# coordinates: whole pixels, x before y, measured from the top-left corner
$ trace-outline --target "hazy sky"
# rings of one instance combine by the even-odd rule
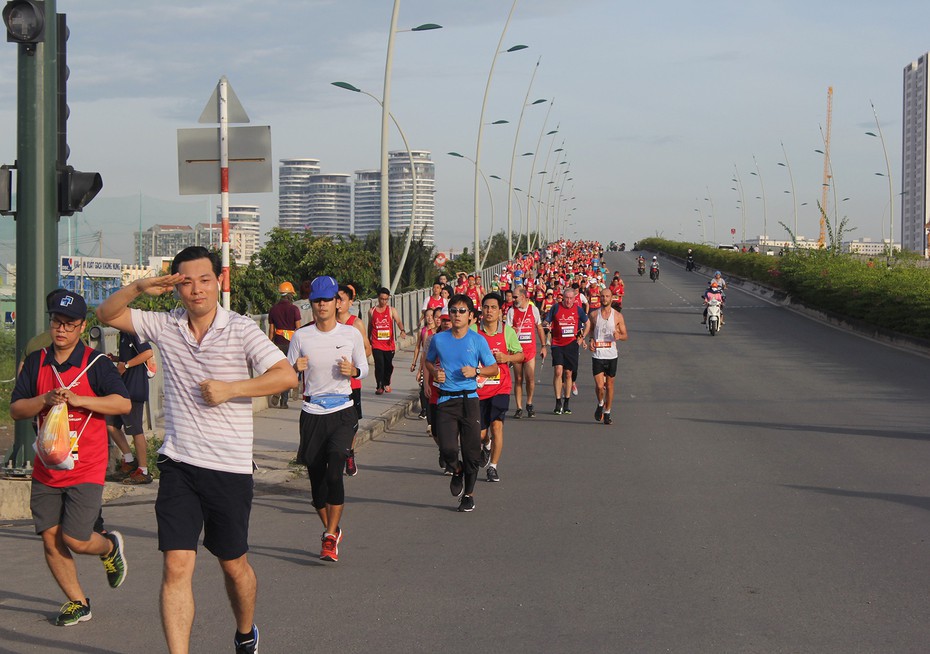
[[[888,231],[888,189],[881,143],[864,132],[876,130],[870,100],[878,111],[892,167],[895,194],[900,193],[902,67],[930,49],[930,4],[923,2],[677,1],[635,4],[618,0],[519,0],[503,47],[526,43],[528,49],[499,56],[490,91],[486,122],[505,119],[511,124],[485,127],[481,159],[483,172],[507,178],[517,120],[536,61],[540,61],[530,98],[554,99],[547,129],[559,128],[557,137],[543,140],[536,171],[549,150],[562,146],[571,171],[572,234],[629,242],[654,234],[700,241],[699,215],[703,213],[707,240],[730,241],[729,229],[743,230],[732,179],[737,165],[746,198],[748,238],[763,232],[763,206],[754,155],[765,186],[767,233],[784,238],[779,222],[793,223],[792,198],[780,142],[784,142],[796,185],[800,234],[816,238],[823,169],[821,126],[825,128],[827,87],[833,85],[832,162],[841,217],[847,215],[855,237],[881,238]],[[103,173],[105,189],[76,222],[82,251],[92,249],[87,234],[103,231],[103,256],[131,256],[133,230],[159,222],[205,221],[219,199],[178,196],[176,129],[194,126],[220,76],[225,73],[255,125],[271,125],[275,161],[292,157],[318,157],[324,172],[347,173],[379,166],[380,111],[374,100],[329,85],[342,79],[380,96],[392,2],[388,0],[200,0],[122,0],[58,0],[58,11],[67,14],[71,35],[68,45],[71,165]],[[396,35],[391,107],[414,148],[430,150],[436,163],[436,236],[439,249],[469,245],[473,231],[473,165],[445,154],[453,149],[474,157],[480,109],[491,61],[511,4],[510,0],[403,0],[398,27],[439,22],[443,30]],[[0,161],[15,160],[16,47],[0,44]],[[534,151],[548,106],[527,108],[517,151]],[[277,193],[233,196],[232,202],[261,205],[264,231],[277,224]],[[506,221],[506,182],[495,183],[495,233]],[[0,228],[0,263],[14,254],[10,218]],[[531,173],[529,157],[518,157],[513,184],[526,190]],[[481,188],[482,235],[489,232],[490,210]],[[392,131],[391,149],[402,149],[400,137]]]

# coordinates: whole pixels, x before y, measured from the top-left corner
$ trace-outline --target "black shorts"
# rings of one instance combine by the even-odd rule
[[[144,434],[144,401],[132,401],[131,405],[131,409],[129,413],[121,416],[112,416],[111,424],[118,429],[123,429],[125,434],[129,436],[133,436],[139,434]]]
[[[481,430],[488,429],[492,422],[497,421],[504,421],[506,413],[509,409],[509,394],[499,394],[479,401],[481,422]]]
[[[331,453],[337,453],[346,456],[351,448],[353,439],[358,429],[357,409],[353,406],[331,413],[318,415],[301,411],[299,421],[300,441],[297,456],[298,461],[309,467],[320,457],[326,458]]]
[[[601,374],[606,374],[606,376],[612,378],[616,377],[618,358],[604,359],[592,358],[592,371],[594,376]]]
[[[155,507],[158,529],[158,546],[160,551],[181,550],[196,550],[201,532],[204,532],[203,546],[220,560],[238,559],[248,551],[248,530],[253,491],[253,475],[212,470],[176,461],[160,454],[156,460],[160,473],[159,487]]]
[[[89,541],[101,508],[103,488],[103,484],[83,483],[65,487],[52,487],[32,480],[30,506],[37,534],[57,525],[61,526],[62,532],[70,537],[80,541]]]
[[[361,388],[352,388],[351,391],[351,395],[356,411],[358,419],[361,420],[363,416],[362,417],[361,398]]]
[[[551,357],[553,367],[560,366],[569,371],[577,371],[579,358],[579,346],[576,340],[571,343],[563,346],[551,346]]]

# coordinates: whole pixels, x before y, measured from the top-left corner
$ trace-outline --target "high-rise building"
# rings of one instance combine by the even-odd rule
[[[145,261],[150,257],[173,257],[181,250],[190,246],[197,245],[195,230],[190,225],[154,225],[143,232],[135,234],[135,252],[140,253]]]
[[[279,194],[278,222],[280,228],[295,232],[301,232],[307,228],[308,206],[308,193],[307,186],[309,178],[320,173],[319,159],[306,158],[280,159],[278,188]]]
[[[230,243],[231,256],[238,264],[246,265],[250,262],[251,256],[259,250],[261,234],[259,207],[254,205],[229,205]],[[218,222],[221,222],[221,212],[218,206],[217,211]]]
[[[414,150],[409,155],[406,150],[390,151],[388,172],[389,184],[389,229],[394,234],[402,234],[411,223],[411,214],[413,214],[413,235],[416,240],[422,238],[427,247],[434,246],[435,196],[435,164],[431,159],[430,152]],[[376,170],[360,170],[355,172],[355,186],[354,193],[355,203],[353,232],[362,239],[371,232],[380,230],[380,172]],[[411,155],[416,172],[416,197],[414,205],[413,169],[411,165]]]
[[[928,59],[930,52],[904,67],[903,76],[903,133],[902,156],[901,235],[901,245],[903,249],[918,252],[928,257],[927,226],[930,221],[927,198],[930,171],[928,167],[928,137],[930,133],[930,113],[928,103],[930,88],[928,84]]]
[[[309,176],[306,182],[306,227],[313,235],[348,236],[352,233],[351,224],[352,213],[351,208],[352,197],[350,175],[344,174],[319,174]]]

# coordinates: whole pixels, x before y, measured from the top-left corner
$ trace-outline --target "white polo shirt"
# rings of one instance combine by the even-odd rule
[[[155,312],[132,309],[131,316],[134,330],[141,340],[155,343],[161,355],[164,378],[165,438],[159,453],[181,462],[208,469],[243,474],[252,474],[253,419],[252,398],[237,398],[213,407],[204,402],[199,384],[208,379],[229,382],[245,380],[251,377],[249,367],[257,376],[285,357],[251,319],[218,306],[214,321],[199,345],[190,328],[186,310],[179,308],[169,312]]]

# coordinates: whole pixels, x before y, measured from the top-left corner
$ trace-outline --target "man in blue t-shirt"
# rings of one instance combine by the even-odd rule
[[[147,442],[144,431],[144,408],[149,396],[149,366],[154,364],[154,352],[148,343],[142,343],[136,335],[120,331],[118,356],[116,361],[117,369],[128,391],[133,407],[128,414],[108,418],[108,428],[110,436],[123,455],[123,460],[116,475],[124,485],[152,484],[153,478],[148,469]],[[126,436],[132,438],[136,450],[135,458],[130,450]]]
[[[474,304],[466,294],[456,294],[448,301],[452,325],[451,330],[438,333],[432,337],[426,356],[425,365],[430,375],[440,386],[435,429],[439,443],[441,455],[447,468],[454,470],[450,485],[451,495],[461,499],[458,511],[469,512],[475,509],[473,495],[481,460],[480,412],[476,381],[479,376],[490,377],[497,375],[498,365],[488,343],[483,337],[469,329],[470,319],[474,311]],[[459,461],[459,442],[463,459]]]

